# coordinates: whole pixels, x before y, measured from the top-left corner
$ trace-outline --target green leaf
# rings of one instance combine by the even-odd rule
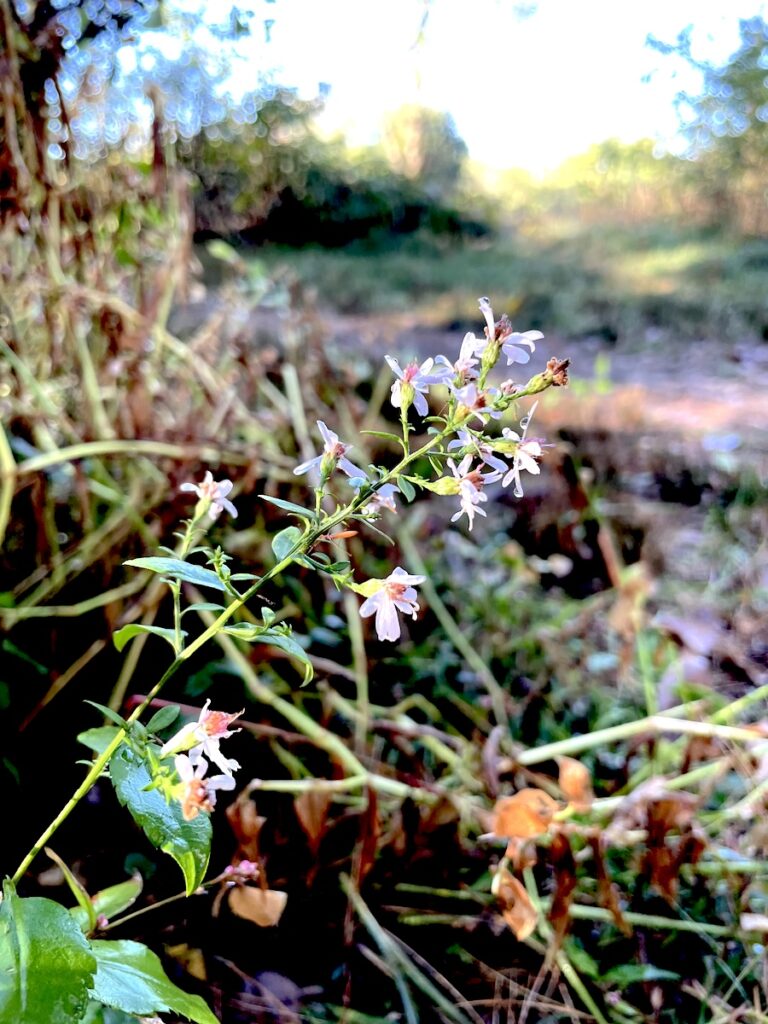
[[[158,710],[146,724],[145,729],[150,733],[156,733],[166,728],[174,722],[178,717],[180,713],[180,708],[176,705],[166,705]]]
[[[129,728],[127,722],[116,712],[110,708],[97,702],[86,699],[84,702],[100,710],[104,715],[118,726],[127,730]]]
[[[300,517],[313,522],[317,520],[317,515],[312,511],[288,501],[272,497],[263,494],[259,496],[264,500],[283,510]]]
[[[109,919],[121,913],[132,905],[143,889],[143,881],[140,875],[135,874],[132,878],[97,892],[90,900],[93,912],[97,918],[100,914]],[[71,914],[83,931],[90,930],[90,914],[85,912],[79,907],[69,909]]]
[[[264,627],[256,624],[245,622],[241,622],[223,626],[222,632],[228,635],[247,642],[254,642],[264,631]]]
[[[402,444],[402,439],[397,435],[393,433],[383,431],[371,430],[362,430],[358,432],[363,435],[369,435],[393,441],[398,444]]]
[[[128,940],[111,941],[93,940],[92,947],[97,964],[92,993],[94,998],[106,1005],[136,1015],[153,1016],[159,1013],[175,1013],[199,1024],[218,1024],[217,1019],[200,996],[187,994],[171,982],[165,973],[158,957],[144,945]]]
[[[62,872],[66,883],[74,896],[78,905],[76,909],[84,916],[85,924],[80,923],[81,930],[87,933],[95,930],[97,916],[87,890],[75,876],[67,864],[50,848],[46,846],[45,851],[49,858],[53,860]]]
[[[174,800],[166,801],[165,796],[157,789],[146,790],[153,780],[147,765],[134,751],[124,747],[119,749],[110,761],[110,774],[120,802],[126,807],[152,844],[174,858],[181,868],[185,879],[187,895],[191,895],[203,880],[209,860],[212,829],[208,815],[202,812],[190,822],[183,818],[180,801]]]
[[[284,529],[274,536],[271,543],[272,549],[278,562],[286,558],[301,540],[303,535],[301,530],[295,526],[291,526]],[[299,551],[294,553],[298,555]]]
[[[611,969],[602,976],[601,981],[611,984],[615,984],[621,987],[640,982],[648,982],[660,980],[678,981],[681,977],[678,973],[656,967],[651,964],[624,964]]]
[[[114,726],[93,727],[78,734],[77,740],[91,750],[98,754],[103,753],[115,737],[120,730]]]
[[[174,558],[152,556],[128,560],[123,564],[147,570],[199,586],[208,587],[221,591],[226,591],[226,587],[214,571]]]
[[[82,1020],[88,1001],[88,993],[96,967],[96,961],[83,934],[67,910],[53,901],[41,897],[19,898],[12,883],[7,880],[4,884],[4,898],[0,908],[0,1021],[10,1024],[73,1023]]]
[[[280,633],[269,628],[256,638],[254,642],[268,644],[284,651],[301,662],[304,669],[304,675],[303,686],[311,681],[314,675],[314,669],[305,651],[300,645],[290,634]]]
[[[181,613],[181,618],[189,612],[199,612],[208,611],[220,613],[224,611],[224,606],[215,603],[207,602],[199,602],[187,606]]]
[[[136,636],[140,634],[151,634],[159,636],[166,640],[172,647],[176,654],[176,639],[175,632],[172,628],[168,628],[146,625],[138,623],[132,623],[122,627],[114,633],[112,637],[114,645],[118,651],[122,651],[128,642]],[[182,631],[181,636],[186,637],[186,632]]]
[[[416,495],[415,489],[407,477],[401,475],[398,479],[398,486],[406,501],[411,502],[415,499]]]

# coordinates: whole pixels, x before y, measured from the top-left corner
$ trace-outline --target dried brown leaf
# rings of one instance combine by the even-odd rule
[[[620,904],[620,896],[618,888],[614,882],[610,879],[604,859],[602,846],[600,838],[596,836],[588,836],[587,839],[593,851],[598,885],[598,902],[609,911],[617,928],[626,936],[632,936],[632,926],[625,920]]]
[[[494,891],[500,905],[503,919],[519,941],[524,941],[534,931],[538,919],[538,915],[524,886],[506,868],[500,868],[498,877],[494,880]]]
[[[559,803],[542,790],[535,788],[526,788],[511,796],[500,798],[494,807],[493,832],[501,837],[526,839],[545,834],[555,814],[559,809]]]
[[[231,827],[237,839],[243,858],[254,861],[259,860],[259,850],[258,837],[266,819],[258,814],[255,801],[249,796],[250,791],[247,787],[226,810],[226,814]]]
[[[327,829],[327,821],[328,813],[331,803],[331,797],[329,793],[318,790],[308,790],[295,798],[294,808],[302,828],[307,836],[311,852],[316,854],[322,839]]]
[[[591,777],[588,768],[577,760],[569,757],[560,757],[559,762],[559,784],[564,795],[575,810],[580,811],[588,810],[594,799]]]
[[[249,886],[236,886],[229,891],[228,901],[230,909],[238,916],[250,920],[262,928],[276,925],[281,918],[287,902],[287,893],[280,891],[265,889]]]
[[[537,853],[534,844],[528,840],[515,838],[510,838],[505,853],[506,857],[510,862],[514,871],[521,871],[528,867],[533,867],[537,862]]]
[[[568,838],[560,832],[554,836],[550,849],[550,857],[555,876],[555,887],[549,914],[549,920],[554,929],[556,945],[560,945],[567,931],[570,920],[569,911],[577,881],[575,860]]]

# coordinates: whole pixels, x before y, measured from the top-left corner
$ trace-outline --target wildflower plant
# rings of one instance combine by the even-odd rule
[[[168,643],[173,659],[127,720],[102,707],[111,723],[83,735],[96,754],[82,782],[32,847],[5,886],[0,912],[0,1020],[31,1024],[50,1019],[66,1024],[84,1019],[91,1001],[143,1018],[169,1011],[203,1024],[214,1024],[215,1018],[201,998],[187,995],[166,978],[155,955],[139,943],[98,938],[139,893],[123,884],[90,897],[67,869],[65,873],[77,905],[71,911],[48,899],[19,897],[15,888],[54,834],[99,779],[108,775],[118,798],[154,845],[170,855],[182,870],[187,896],[205,884],[211,844],[211,813],[219,793],[234,789],[239,764],[225,752],[241,712],[212,709],[207,701],[196,720],[183,725],[168,739],[160,740],[178,717],[179,709],[166,705],[144,724],[139,721],[173,676],[214,636],[277,648],[303,666],[305,685],[314,673],[304,647],[270,607],[263,607],[259,618],[241,616],[245,605],[294,564],[318,572],[361,599],[358,608],[361,619],[371,619],[379,641],[396,642],[401,636],[401,617],[416,618],[420,610],[418,589],[427,579],[399,565],[384,579],[359,580],[347,558],[332,559],[321,547],[329,541],[369,529],[424,489],[459,501],[451,520],[466,516],[471,531],[476,515],[486,516],[489,484],[514,485],[515,494],[522,494],[521,473],[538,473],[543,442],[527,436],[532,410],[520,421],[520,429],[495,427],[521,400],[567,382],[567,361],[550,360],[545,369],[520,385],[512,380],[490,387],[489,375],[504,356],[508,365],[528,363],[540,333],[516,333],[505,316],[496,322],[487,298],[479,301],[486,324],[482,338],[467,333],[455,359],[444,356],[402,366],[387,355],[394,376],[390,401],[400,415],[401,434],[382,435],[401,449],[395,466],[357,465],[346,456],[351,447],[322,421],[316,422],[323,450],[294,469],[294,474],[309,476],[315,496],[306,506],[264,495],[265,500],[296,521],[272,537],[273,564],[256,573],[230,571],[228,555],[205,542],[207,530],[223,513],[236,517],[232,482],[206,474],[202,482],[181,485],[198,499],[173,548],[125,564],[155,575],[167,584],[172,598],[173,624],[167,628],[131,622],[114,632],[114,643],[119,651],[140,634],[153,634]],[[410,795],[408,785],[368,770],[346,742],[307,718],[306,712],[260,685],[266,701],[333,756],[352,788],[364,786],[400,797]],[[210,625],[192,639],[182,627],[185,612],[194,608],[206,613]],[[184,583],[213,596],[213,600],[181,609]],[[135,984],[124,984],[125,970],[132,972]],[[433,470],[430,477],[416,471],[427,465]]]

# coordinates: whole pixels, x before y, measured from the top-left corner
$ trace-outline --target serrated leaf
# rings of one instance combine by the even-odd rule
[[[166,705],[158,710],[146,724],[145,729],[150,733],[156,733],[166,728],[174,722],[178,717],[180,713],[180,708],[176,705]]]
[[[398,479],[398,486],[402,494],[406,501],[411,502],[415,499],[416,495],[415,489],[414,487],[407,477],[401,475]]]
[[[158,789],[146,790],[153,780],[147,763],[126,746],[117,751],[110,762],[110,774],[119,800],[126,807],[152,844],[170,855],[179,865],[184,875],[187,895],[191,895],[203,880],[209,860],[212,829],[208,814],[201,813],[191,821],[186,821],[183,816],[180,802],[176,800],[167,801]]]
[[[197,586],[207,587],[221,591],[227,591],[225,586],[216,573],[203,567],[174,558],[152,556],[128,560],[123,564],[147,570],[175,579],[191,583]]]
[[[111,635],[114,645],[118,651],[122,651],[128,642],[139,634],[151,634],[161,637],[169,643],[176,654],[176,638],[175,631],[171,628],[158,627],[139,623],[131,623],[122,627]],[[182,631],[181,636],[186,637],[186,632]]]
[[[294,550],[300,542],[303,535],[301,530],[295,526],[291,526],[284,529],[274,536],[271,543],[272,549],[278,562],[282,561],[293,551],[297,556],[299,552]]]
[[[283,510],[313,522],[317,520],[317,515],[312,511],[294,503],[262,494],[260,497],[264,500]]]
[[[127,940],[110,941],[94,940],[92,946],[97,965],[92,992],[94,998],[106,1005],[136,1015],[147,1016],[173,1012],[199,1024],[218,1024],[217,1019],[200,996],[188,994],[171,982],[165,973],[158,957],[143,944]]]
[[[21,900],[10,880],[4,883],[4,898],[0,908],[0,1021],[16,1024],[39,1024],[50,1021],[59,1024],[73,1024],[83,1018],[88,1002],[88,993],[96,968],[96,961],[83,934],[67,910],[53,901],[38,896]]]
[[[93,727],[78,734],[77,740],[91,750],[98,754],[103,753],[115,737],[120,730],[114,726]]]
[[[314,669],[305,651],[301,646],[291,635],[270,630],[265,630],[254,642],[268,644],[284,651],[301,662],[304,669],[304,685],[311,681],[314,675]]]

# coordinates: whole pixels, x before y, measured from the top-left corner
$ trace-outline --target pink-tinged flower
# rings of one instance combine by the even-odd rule
[[[360,616],[365,618],[375,614],[375,627],[379,639],[395,641],[400,637],[400,624],[397,613],[399,611],[415,619],[419,608],[415,586],[425,582],[426,576],[408,574],[403,568],[397,567],[386,579],[378,581],[381,585],[379,589],[365,600],[360,609]]]
[[[443,367],[455,378],[461,383],[478,377],[478,372],[475,368],[479,361],[475,356],[480,355],[484,349],[487,343],[485,339],[478,339],[470,332],[464,335],[458,358],[455,363],[451,364],[445,355],[437,356],[435,362]]]
[[[463,415],[462,408],[466,411],[471,412],[483,426],[489,417],[496,419],[501,416],[501,411],[492,409],[492,403],[498,394],[497,389],[489,388],[484,391],[478,391],[476,383],[469,383],[463,387],[454,389],[453,393],[459,404],[457,411],[458,416]]]
[[[211,503],[208,512],[211,520],[216,520],[224,508],[234,519],[238,515],[236,507],[226,497],[233,488],[233,482],[227,479],[218,482],[214,482],[211,471],[207,471],[201,484],[183,483],[179,488],[181,492],[190,492],[195,493],[200,501],[207,501]]]
[[[296,467],[293,471],[295,475],[301,475],[316,467],[320,469],[321,477],[326,480],[337,466],[349,477],[366,477],[365,471],[354,465],[346,458],[346,454],[353,446],[340,442],[337,434],[329,429],[323,421],[317,421],[317,425],[324,442],[324,449],[320,454]]]
[[[535,350],[535,342],[542,339],[544,335],[540,331],[512,332],[503,339],[502,350],[507,358],[507,366],[516,363],[525,364],[529,362],[531,355]],[[528,347],[529,351],[524,350]]]
[[[397,512],[394,495],[399,492],[399,488],[392,484],[384,484],[375,492],[367,503],[360,511],[365,515],[371,515],[378,514],[383,507],[396,514]]]
[[[189,759],[194,764],[206,757],[214,763],[226,775],[230,775],[241,766],[236,760],[224,757],[220,750],[220,742],[241,730],[230,730],[229,725],[244,712],[231,714],[209,710],[210,700],[207,700],[201,711],[197,722],[191,722],[183,726],[161,749],[160,758],[167,757],[185,750],[189,750]]]
[[[476,435],[465,429],[458,429],[456,438],[448,443],[447,448],[451,450],[471,448],[474,455],[484,464],[501,474],[506,473],[509,467],[504,461],[496,456],[490,443],[481,440]]]
[[[502,486],[507,487],[509,483],[514,481],[514,493],[516,497],[523,497],[523,490],[520,478],[521,471],[526,471],[537,476],[540,472],[540,467],[536,460],[542,456],[542,445],[540,441],[526,438],[527,430],[538,403],[536,403],[521,421],[522,434],[505,427],[501,434],[505,440],[517,443],[513,458],[513,464],[502,480]]]
[[[460,508],[451,518],[452,523],[456,521],[463,515],[467,515],[470,532],[473,527],[475,513],[485,517],[487,513],[479,505],[487,501],[487,495],[483,492],[483,488],[486,483],[499,479],[501,473],[497,471],[487,474],[482,474],[478,468],[471,470],[472,454],[466,454],[457,467],[453,459],[449,458],[447,463],[454,477],[458,482],[458,491],[460,502]]]
[[[184,820],[193,821],[201,811],[212,812],[216,802],[216,794],[218,790],[232,790],[235,786],[235,781],[230,774],[221,775],[204,778],[209,764],[201,757],[195,762],[185,754],[178,754],[175,759],[175,768],[181,780],[179,794]]]
[[[419,365],[414,361],[402,369],[395,359],[386,354],[385,359],[397,378],[391,389],[391,402],[394,407],[407,410],[412,403],[420,416],[426,416],[429,411],[426,397],[430,385],[448,382],[453,373],[450,367],[442,367],[432,373],[435,359],[429,358]]]

